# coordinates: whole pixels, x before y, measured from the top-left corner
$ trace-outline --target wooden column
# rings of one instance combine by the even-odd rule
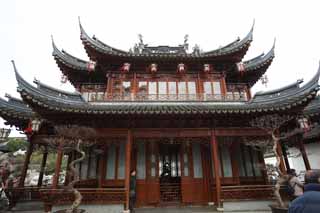
[[[30,161],[31,156],[33,151],[33,145],[31,141],[30,141],[28,145],[27,151],[24,163],[21,174],[21,178],[19,183],[19,187],[24,187],[24,184],[28,168]]]
[[[285,146],[283,144],[282,147],[281,145],[282,149],[284,161],[286,168],[287,171],[290,170],[290,166],[287,154],[287,150]]]
[[[237,161],[239,161],[237,157],[238,154],[241,154],[236,152],[239,150],[240,150],[240,144],[234,141],[233,141],[232,145],[230,149],[232,167],[233,181],[238,185],[240,185],[239,168],[239,163],[242,163]]]
[[[301,152],[305,166],[306,170],[311,170],[310,161],[309,163],[308,157],[306,153],[305,147],[303,142],[301,139],[299,142],[300,153]]]
[[[280,171],[284,174],[288,173],[286,171],[286,169],[285,164],[283,158],[283,154],[281,146],[279,141],[278,140],[277,147],[277,152],[280,157],[280,163],[279,168],[280,166]]]
[[[125,185],[126,197],[125,210],[128,210],[129,208],[129,202],[130,184],[130,169],[131,151],[132,143],[133,139],[132,132],[129,128],[127,135],[126,151],[125,174]]]
[[[63,156],[63,147],[62,143],[61,143],[58,148],[57,156],[56,161],[55,173],[53,177],[52,186],[53,189],[56,189],[59,181],[59,177],[60,173],[62,160]]]
[[[45,149],[43,153],[43,157],[42,159],[40,171],[39,175],[38,182],[37,186],[40,187],[42,186],[43,178],[44,173],[47,159],[48,151],[46,146],[45,145]]]
[[[211,134],[211,159],[213,163],[212,163],[215,175],[216,197],[217,203],[217,207],[221,207],[221,189],[220,174],[219,169],[220,171],[220,163],[218,153],[218,147],[216,137],[214,131],[212,131]]]

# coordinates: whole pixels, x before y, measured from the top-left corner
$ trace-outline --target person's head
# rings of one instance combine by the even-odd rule
[[[296,176],[296,170],[294,169],[290,169],[290,171],[289,169],[287,173],[292,176]]]
[[[320,170],[308,170],[305,174],[305,183],[307,184],[311,183],[315,183],[319,184],[320,182]]]
[[[136,171],[134,170],[133,170],[130,172],[131,176],[135,176],[136,175]]]

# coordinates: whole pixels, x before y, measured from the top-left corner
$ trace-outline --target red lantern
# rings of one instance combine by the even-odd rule
[[[87,69],[89,73],[95,71],[96,66],[96,62],[91,60],[87,63]]]
[[[298,121],[300,128],[304,130],[306,132],[310,130],[310,127],[308,119],[304,117],[302,117],[298,119]]]
[[[32,132],[32,122],[31,120],[28,124],[27,128],[26,128],[22,131],[26,134],[31,134]]]
[[[178,63],[177,69],[177,73],[182,74],[186,72],[186,68],[185,64],[181,63],[179,65]]]
[[[211,72],[212,68],[213,67],[209,64],[204,64],[203,70],[204,74],[205,72],[206,74]]]
[[[129,63],[124,63],[121,68],[120,70],[125,73],[128,73],[130,70],[131,64]]]
[[[158,68],[157,64],[153,63],[149,66],[149,69],[148,70],[153,74],[157,72]]]
[[[241,75],[243,75],[245,71],[245,66],[243,62],[240,62],[236,64],[237,66],[237,68]]]

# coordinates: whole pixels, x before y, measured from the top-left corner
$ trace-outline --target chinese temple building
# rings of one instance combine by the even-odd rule
[[[199,46],[189,53],[187,39],[183,44],[176,46],[149,46],[141,41],[130,51],[119,50],[104,43],[95,37],[89,37],[80,23],[80,38],[90,60],[86,61],[59,50],[53,41],[53,56],[63,76],[62,82],[68,81],[77,89],[74,93],[62,91],[35,80],[35,86],[24,80],[13,62],[19,92],[22,100],[7,95],[8,100],[0,99],[0,114],[8,125],[14,126],[28,135],[29,145],[16,199],[24,200],[23,195],[28,191],[31,198],[43,201],[47,211],[58,205],[72,203],[72,196],[61,196],[61,189],[69,180],[59,181],[62,158],[68,158],[68,163],[77,158],[73,151],[67,151],[60,146],[53,150],[57,154],[55,174],[51,185],[44,185],[42,180],[47,158],[47,151],[43,152],[43,159],[37,188],[24,186],[24,181],[32,152],[41,148],[50,149],[47,138],[55,137],[54,127],[61,125],[75,125],[93,128],[98,136],[91,140],[92,146],[85,148],[86,158],[76,166],[81,178],[76,185],[83,196],[82,205],[123,205],[124,210],[128,208],[130,170],[137,170],[136,207],[169,205],[206,205],[213,203],[220,207],[228,200],[257,199],[269,199],[273,197],[272,190],[267,178],[263,153],[251,145],[256,141],[268,140],[270,136],[266,131],[250,126],[250,120],[263,115],[303,115],[304,109],[317,96],[320,68],[311,80],[302,85],[302,80],[275,90],[251,94],[251,88],[264,75],[274,58],[274,46],[266,53],[246,61],[242,60],[250,46],[253,36],[253,27],[246,36],[218,49],[210,51],[200,51]],[[30,122],[41,121],[39,130],[30,129]],[[281,170],[286,171],[285,155],[283,156]]]

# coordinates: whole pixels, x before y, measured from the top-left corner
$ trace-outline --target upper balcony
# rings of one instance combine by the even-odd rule
[[[150,79],[137,80],[135,81],[130,79],[126,80],[113,79],[106,85],[99,84],[95,85],[91,84],[85,84],[81,85],[81,92],[84,99],[88,102],[99,102],[122,101],[158,101],[162,102],[169,101],[203,101],[226,102],[231,102],[248,101],[248,97],[250,97],[249,91],[245,84],[231,84],[226,86],[223,79],[211,79],[197,80],[191,79],[183,80],[171,79],[166,81],[161,79],[160,80]]]
[[[160,102],[173,101],[179,101],[183,102],[188,101],[203,101],[224,102],[244,102],[248,100],[246,93],[240,93],[230,92],[224,95],[220,94],[204,94],[206,93],[198,94],[136,94],[132,93],[118,94],[109,94],[102,92],[87,92],[82,94],[83,98],[89,102],[103,102],[122,101],[126,102],[135,101],[141,102],[148,101]]]

